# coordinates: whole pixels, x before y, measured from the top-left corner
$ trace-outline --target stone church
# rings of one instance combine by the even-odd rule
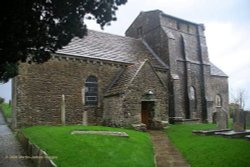
[[[96,31],[89,30],[88,35],[82,39],[75,38],[66,46],[53,55],[49,61],[43,64],[32,64],[24,63],[20,65],[19,74],[12,82],[13,122],[14,127],[37,125],[77,124],[92,125],[98,125],[102,124],[114,126],[129,126],[133,124],[144,124],[149,128],[157,128],[167,122],[173,123],[177,121],[188,121],[211,122],[215,113],[221,109],[227,110],[228,104],[228,76],[209,61],[206,40],[204,33],[204,25],[195,23],[168,15],[159,10],[145,12],[141,12],[127,30],[125,37]]]

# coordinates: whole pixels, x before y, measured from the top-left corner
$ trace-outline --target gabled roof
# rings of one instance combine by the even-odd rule
[[[218,76],[227,77],[229,76],[225,74],[225,73],[212,63],[210,62],[211,67],[210,65],[211,73],[211,75]]]
[[[142,61],[144,62],[138,62],[132,65],[127,66],[122,73],[120,73],[119,72],[118,77],[116,77],[108,89],[105,94],[105,96],[115,95],[124,93],[124,91],[125,91],[136,76],[142,67],[145,63],[147,61]]]
[[[146,60],[139,62],[135,63],[132,65],[128,66],[116,76],[113,81],[104,94],[104,96],[111,96],[115,95],[124,94],[128,88],[146,64],[148,64],[151,68],[152,70],[158,78],[160,82],[163,86],[164,88],[164,84],[155,71],[150,62],[146,59]],[[146,75],[145,77],[147,77]]]
[[[88,35],[81,39],[79,38],[73,38],[71,42],[66,46],[56,52],[56,53],[61,54],[88,58],[104,60],[108,60],[117,62],[126,63],[134,63],[140,60],[148,59],[154,67],[165,68],[150,52],[145,46],[141,40],[128,37],[125,37],[106,33],[98,32],[99,31],[88,30]]]

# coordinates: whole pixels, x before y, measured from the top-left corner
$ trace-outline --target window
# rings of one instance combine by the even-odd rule
[[[97,78],[94,76],[90,76],[86,79],[85,86],[85,105],[97,105],[98,103],[98,87]]]
[[[195,100],[196,98],[195,88],[192,86],[191,85],[189,92],[189,99],[191,100]]]
[[[216,107],[221,107],[222,105],[222,100],[221,96],[217,94],[215,98]]]
[[[196,109],[197,109],[197,104],[196,91],[194,87],[192,85],[189,89],[189,98],[190,102],[189,100],[191,108]],[[194,111],[196,111],[195,109]]]

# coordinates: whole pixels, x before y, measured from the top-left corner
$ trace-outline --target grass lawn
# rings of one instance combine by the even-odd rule
[[[166,132],[170,139],[182,153],[186,158],[192,167],[250,167],[250,141],[246,141],[245,139],[230,139],[219,136],[206,136],[196,135],[192,134],[192,130],[210,129],[214,129],[216,125],[210,124],[189,124],[185,125],[173,125],[168,128]]]
[[[12,116],[11,106],[8,106],[10,105],[6,103],[2,103],[1,105],[0,103],[0,108],[2,109],[3,113],[4,114],[6,118],[11,118]]]
[[[55,156],[59,158],[53,160],[58,166],[63,167],[132,167],[154,167],[153,148],[148,134],[146,133],[123,129],[97,126],[78,126],[36,126],[22,129],[25,135],[31,139],[31,141],[47,152],[51,156]],[[123,137],[113,136],[91,135],[72,135],[70,134],[72,130],[81,130],[95,130],[116,131],[125,132],[129,134],[129,138]]]

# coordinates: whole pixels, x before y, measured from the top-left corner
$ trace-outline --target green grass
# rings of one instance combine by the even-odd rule
[[[31,139],[31,141],[47,152],[51,156],[55,156],[58,158],[53,160],[58,166],[63,167],[132,167],[154,167],[153,152],[152,144],[150,140],[149,135],[146,133],[123,129],[97,126],[35,126],[28,128],[22,129],[25,135]],[[77,129],[86,130],[91,130],[120,131],[129,133],[129,138],[114,136],[90,135],[71,135],[70,132]]]
[[[206,136],[196,135],[192,134],[192,130],[211,129],[215,129],[215,125],[211,124],[190,124],[186,125],[173,125],[168,128],[166,132],[170,139],[176,147],[180,150],[192,167],[250,167],[250,141],[246,141],[245,139],[234,139],[224,138],[220,136]]]
[[[0,107],[3,111],[4,116],[7,118],[11,118],[12,117],[12,113],[11,106],[8,106],[10,105],[6,103],[2,103],[1,105],[0,103]]]

